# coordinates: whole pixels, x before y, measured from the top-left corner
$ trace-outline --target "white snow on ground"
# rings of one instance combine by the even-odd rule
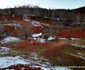
[[[0,68],[4,68],[8,67],[12,65],[23,64],[28,64],[28,63],[21,59],[19,58],[21,57],[18,56],[14,57],[0,57]]]
[[[66,67],[54,67],[53,70],[72,70]]]
[[[32,20],[26,19],[23,20],[26,21],[30,21]]]
[[[64,40],[69,40],[66,38],[59,38],[57,39]],[[71,40],[78,40],[80,38],[71,38]]]
[[[84,60],[85,60],[85,57],[79,56],[80,55],[71,54],[70,55],[78,58],[78,57]]]
[[[24,19],[23,17],[24,21],[31,21],[29,17],[24,17]]]
[[[26,60],[27,62],[35,64],[38,64],[39,66],[34,65],[30,67],[35,68],[41,68],[43,70],[70,70],[70,69],[65,67],[61,67],[55,66],[57,67],[52,67],[48,60],[42,57],[41,59],[37,54],[33,53],[32,53],[28,56],[28,60]],[[43,61],[44,61],[44,62],[43,63]]]
[[[77,54],[82,56],[82,53],[78,52],[76,52]]]
[[[44,41],[46,40],[42,38],[38,38],[38,41],[42,43],[46,42]]]
[[[1,39],[1,44],[12,42],[16,42],[21,40],[20,39],[16,37],[10,37],[12,36],[8,37],[7,37],[2,40]]]
[[[51,66],[47,59],[39,57],[37,54],[33,53],[29,55],[28,58],[27,62],[34,63],[32,64],[37,64],[42,67],[48,67],[49,68]],[[43,61],[44,61],[44,62],[43,63]],[[33,67],[34,67],[34,66],[33,65]]]
[[[73,44],[70,45],[77,47],[85,48],[85,46],[81,45]]]
[[[64,40],[69,40],[66,38],[59,38],[57,39]]]
[[[5,25],[11,26],[15,26],[20,27],[22,25],[19,24],[14,23],[10,24],[0,24],[0,26],[7,26]]]
[[[33,26],[40,26],[40,22],[36,21],[33,21],[31,22]]]
[[[33,38],[33,39],[38,41],[42,43],[46,42],[45,41],[45,39],[38,37],[40,38]]]
[[[71,40],[78,40],[80,38],[71,38]]]
[[[49,40],[52,40],[56,38],[51,36],[47,39]]]
[[[45,40],[44,38],[40,38],[41,35],[42,37],[42,33],[38,33],[40,34],[34,34],[32,35],[33,39],[37,40],[42,43],[46,41]],[[48,39],[48,41],[55,39],[55,37],[50,36]]]
[[[44,58],[39,57],[37,54],[33,53],[29,55],[27,59],[24,59],[19,56],[13,57],[0,57],[0,69],[9,67],[10,66],[20,64],[24,64],[25,65],[26,64],[33,68],[41,68],[43,70],[70,70],[70,69],[65,67],[61,67],[55,66],[57,67],[52,67],[48,60]],[[38,64],[40,66],[35,65]]]
[[[6,47],[0,47],[0,55],[8,54],[11,49]]]
[[[42,33],[38,33],[40,34],[33,34],[32,37],[37,37],[42,36]]]

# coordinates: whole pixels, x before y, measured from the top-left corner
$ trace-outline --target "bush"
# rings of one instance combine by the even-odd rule
[[[49,36],[48,34],[44,34],[43,36],[45,40],[46,39],[47,40]]]

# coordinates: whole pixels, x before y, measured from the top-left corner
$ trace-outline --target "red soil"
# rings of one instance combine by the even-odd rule
[[[20,48],[23,48],[27,50],[31,50],[40,45],[39,42],[33,39],[29,39],[25,40],[17,46]]]
[[[7,68],[1,70],[11,69],[10,70],[12,69],[17,70],[22,70],[22,69],[25,70],[40,70],[42,69],[38,67],[38,68],[33,67],[33,68],[28,65],[25,65],[20,64],[16,65],[13,65]],[[23,68],[24,68],[25,69],[23,69]]]
[[[47,57],[49,57],[59,55],[64,52],[62,52],[63,49],[68,47],[69,46],[69,42],[67,41],[58,41],[54,42],[47,42],[43,43],[43,47],[47,48],[48,49],[41,54]]]
[[[15,16],[13,20],[18,21],[23,20],[23,17],[19,16],[16,16],[16,18]]]
[[[35,27],[37,26],[34,26],[30,28],[30,33],[34,34],[37,33],[45,33],[46,31],[43,27],[39,26]]]
[[[56,42],[44,42],[46,43],[42,43],[42,46],[46,48],[52,48],[56,46]]]
[[[17,37],[19,33],[19,29],[18,26],[16,30],[14,26],[12,26],[7,25],[3,27],[4,29],[8,36],[9,35]]]
[[[59,38],[67,38],[71,37],[76,38],[84,38],[85,36],[85,29],[77,29],[73,30],[66,30],[59,32],[58,36],[56,37]]]
[[[33,20],[40,21],[41,18],[37,16],[31,16],[30,19]]]
[[[1,21],[5,20],[5,16],[0,16],[0,21]]]
[[[69,43],[70,42],[61,40],[53,42],[49,42],[41,43],[33,39],[28,39],[24,41],[18,45],[18,48],[23,48],[30,51],[34,50],[35,48],[40,46],[44,48],[46,50],[41,53],[45,56],[48,55],[46,56],[51,56],[56,55],[61,53],[59,52],[63,52],[59,50],[62,49],[63,49],[68,47],[69,45]]]
[[[27,50],[31,51],[35,49],[35,47],[39,47],[40,46],[44,48],[46,50],[42,52],[42,55],[45,56],[52,56],[59,55],[63,52],[61,50],[68,47],[69,43],[68,41],[65,41],[61,40],[63,41],[58,40],[60,41],[50,42],[46,42],[42,44],[33,39],[28,39],[24,41],[18,45],[18,48],[23,48]]]
[[[60,54],[61,52],[57,50],[55,49],[57,48],[52,48],[48,49],[41,54],[47,57],[55,56]]]
[[[0,16],[0,21],[8,20],[12,20],[19,21],[24,19],[20,16],[11,17],[13,16],[11,15],[2,15],[4,16]]]

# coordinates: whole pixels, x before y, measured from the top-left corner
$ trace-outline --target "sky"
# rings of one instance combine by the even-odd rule
[[[58,9],[73,9],[85,6],[85,0],[0,0],[0,8],[3,8],[1,9],[6,8],[18,6],[25,5],[36,5],[41,7],[44,8]]]

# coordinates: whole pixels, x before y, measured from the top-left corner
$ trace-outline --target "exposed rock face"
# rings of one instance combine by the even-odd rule
[[[84,38],[85,36],[85,29],[76,29],[74,30],[66,30],[59,32],[58,37],[61,38],[67,38],[71,37],[76,38]]]
[[[1,38],[5,37],[10,36],[18,37],[20,33],[20,27],[16,25],[19,25],[17,24],[0,24],[0,36]]]
[[[6,25],[8,26],[4,26],[5,33],[7,33],[9,35],[14,36],[18,36],[19,28],[18,26],[16,30],[14,26],[10,26]]]
[[[33,34],[44,33],[46,32],[45,28],[44,28],[40,26],[32,26],[30,30],[31,33]]]

